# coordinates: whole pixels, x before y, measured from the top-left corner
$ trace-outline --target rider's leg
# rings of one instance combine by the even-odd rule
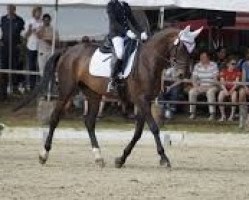
[[[122,65],[122,60],[124,53],[124,39],[122,37],[118,36],[117,36],[113,38],[112,41],[114,48],[114,49],[117,59],[113,65],[112,67],[112,71],[109,85],[108,86],[108,91],[114,89],[114,85],[118,77],[117,77],[119,72]]]

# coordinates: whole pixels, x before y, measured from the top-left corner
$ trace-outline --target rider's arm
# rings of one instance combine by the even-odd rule
[[[127,9],[128,15],[129,20],[131,24],[135,29],[136,30],[140,33],[142,33],[144,31],[140,25],[137,21],[136,18],[135,18],[133,13],[130,7],[126,2],[125,4],[125,9]]]

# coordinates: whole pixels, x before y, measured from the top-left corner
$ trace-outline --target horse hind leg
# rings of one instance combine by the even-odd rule
[[[69,88],[71,89],[65,90],[68,92],[63,92],[63,95],[60,95],[64,97],[62,97],[57,101],[56,106],[50,118],[49,127],[49,131],[47,137],[45,138],[45,142],[43,147],[39,154],[39,160],[40,164],[45,164],[47,160],[49,155],[49,151],[51,150],[53,137],[54,133],[55,130],[58,125],[61,116],[64,110],[66,104],[72,95],[74,90],[74,88],[73,86]]]
[[[92,150],[94,154],[96,164],[101,167],[104,167],[105,165],[104,159],[102,157],[99,145],[96,137],[95,130],[96,120],[99,109],[100,102],[101,100],[101,96],[95,96],[89,96],[88,99],[88,105],[89,109],[85,120],[85,124],[88,132],[92,147]]]

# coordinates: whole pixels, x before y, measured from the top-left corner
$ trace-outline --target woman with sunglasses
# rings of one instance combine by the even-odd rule
[[[221,70],[220,74],[221,90],[219,94],[218,101],[220,102],[224,102],[225,98],[230,98],[233,103],[236,103],[238,100],[238,87],[236,83],[236,82],[240,81],[241,77],[241,72],[236,67],[236,59],[232,57],[230,57],[226,62],[226,67],[222,70]],[[219,121],[224,121],[226,120],[225,107],[223,106],[219,106],[221,117]],[[233,122],[235,113],[236,108],[235,106],[232,106],[230,116],[228,120]]]

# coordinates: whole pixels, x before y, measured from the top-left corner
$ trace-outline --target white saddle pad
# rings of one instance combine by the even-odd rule
[[[111,66],[112,54],[110,53],[105,54],[99,51],[101,50],[97,49],[93,55],[90,62],[89,71],[92,76],[110,78],[111,74]],[[119,77],[122,78],[127,78],[129,75],[132,69],[134,60],[137,50],[137,48],[131,55],[127,63],[127,65],[125,69],[124,74],[120,73]]]

